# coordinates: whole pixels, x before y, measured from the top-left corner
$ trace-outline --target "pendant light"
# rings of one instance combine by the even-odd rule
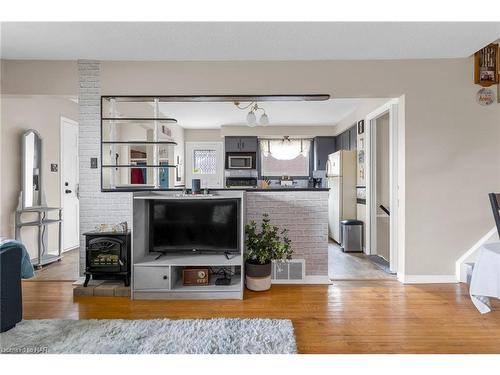
[[[250,127],[252,127],[256,126],[256,116],[254,112],[252,111],[248,112],[248,113],[246,117],[247,123]]]
[[[268,125],[269,123],[269,119],[266,113],[264,112],[261,116],[259,121],[261,125]]]
[[[266,112],[263,108],[259,106],[257,102],[252,102],[245,106],[240,106],[240,102],[234,102],[234,105],[239,109],[244,110],[251,109],[247,114],[246,119],[248,126],[253,127],[257,125],[257,120],[256,111],[262,111],[262,114],[259,119],[259,125],[269,125],[269,118]]]

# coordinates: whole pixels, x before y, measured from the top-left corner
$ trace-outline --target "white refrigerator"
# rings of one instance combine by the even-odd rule
[[[340,244],[340,221],[348,219],[356,219],[356,151],[346,151],[342,150],[329,155],[326,167],[327,186],[329,189],[328,211],[329,221],[329,237]]]

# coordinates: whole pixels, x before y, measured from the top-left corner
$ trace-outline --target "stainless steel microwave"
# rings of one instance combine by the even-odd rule
[[[236,155],[232,154],[234,155],[228,155],[227,158],[227,169],[254,169],[255,167],[255,156],[251,155]]]

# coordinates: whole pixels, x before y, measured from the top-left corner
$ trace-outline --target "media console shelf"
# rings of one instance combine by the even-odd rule
[[[208,196],[201,195],[188,197],[182,196],[177,192],[140,192],[134,193],[133,205],[132,256],[133,261],[131,299],[243,299],[244,281],[244,269],[243,252],[244,244],[244,191],[218,191],[212,195]],[[152,200],[179,200],[192,202],[198,200],[211,200],[214,199],[238,199],[238,253],[232,253],[227,255],[220,253],[168,253],[161,255],[150,251],[149,231],[150,211],[150,204]],[[216,270],[223,268],[232,271],[231,285],[215,285],[215,280],[221,276],[215,275],[211,276],[208,285],[184,286],[182,278],[182,269],[193,266],[201,266]]]

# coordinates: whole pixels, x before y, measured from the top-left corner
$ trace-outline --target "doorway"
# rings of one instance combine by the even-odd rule
[[[382,266],[389,273],[394,274],[398,272],[398,186],[398,100],[393,100],[373,112],[367,116],[367,201],[367,244],[365,252],[374,262]]]
[[[65,252],[79,247],[79,196],[78,192],[79,186],[79,172],[78,151],[78,123],[65,117],[61,117],[60,122],[60,200],[63,209],[62,236],[62,246],[63,252]]]
[[[224,167],[223,144],[222,142],[186,142],[185,147],[185,159],[186,163],[185,176],[185,182],[186,188],[192,188],[192,179],[200,179],[201,188],[222,188],[224,176],[223,175]]]

